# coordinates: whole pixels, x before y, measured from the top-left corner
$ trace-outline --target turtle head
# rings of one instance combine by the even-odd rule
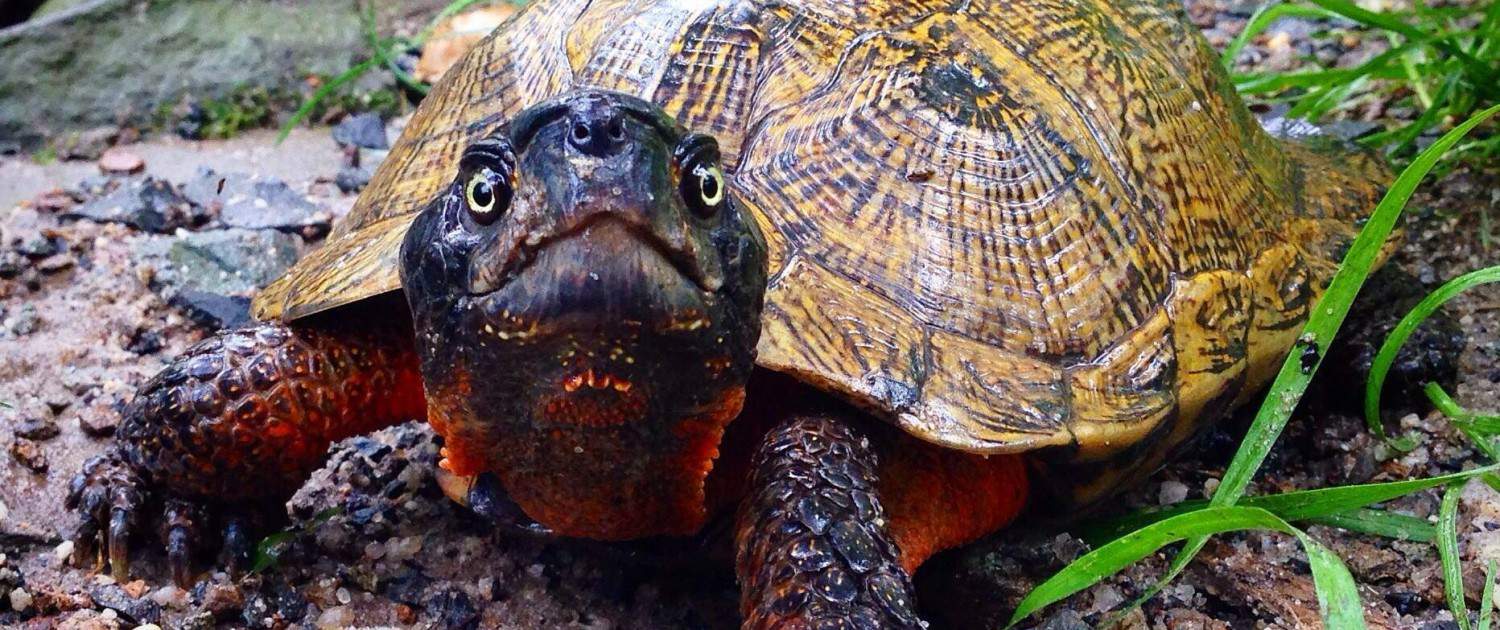
[[[583,90],[534,106],[465,150],[450,186],[418,216],[402,247],[401,273],[415,323],[432,423],[445,438],[445,467],[462,476],[493,470],[523,512],[560,534],[606,539],[691,533],[706,519],[704,484],[726,424],[738,415],[754,360],[766,277],[766,245],[751,216],[737,202],[719,165],[718,145],[708,136],[686,132],[659,108],[631,96]]]

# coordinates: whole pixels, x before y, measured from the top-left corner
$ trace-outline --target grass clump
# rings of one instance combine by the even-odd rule
[[[1418,0],[1411,9],[1373,13],[1348,0],[1308,0],[1270,4],[1256,11],[1237,38],[1226,47],[1223,59],[1231,68],[1245,46],[1280,19],[1292,17],[1350,26],[1383,40],[1386,50],[1349,68],[1316,68],[1291,72],[1237,72],[1233,77],[1239,91],[1252,101],[1287,104],[1288,116],[1318,122],[1340,111],[1348,111],[1377,100],[1388,100],[1395,107],[1421,113],[1391,129],[1360,139],[1364,145],[1382,150],[1398,163],[1406,163],[1436,135],[1470,117],[1490,103],[1500,101],[1500,2],[1489,2],[1478,7],[1452,6],[1431,8]],[[1482,132],[1452,148],[1437,167],[1440,175],[1456,163],[1485,164],[1500,156],[1500,135]]]

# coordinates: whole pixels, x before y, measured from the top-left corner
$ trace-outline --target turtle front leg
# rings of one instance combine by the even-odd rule
[[[915,611],[911,581],[888,527],[889,522],[877,491],[876,455],[870,441],[847,423],[825,415],[795,418],[771,430],[753,461],[749,490],[738,519],[736,570],[741,588],[741,611],[745,630],[784,628],[924,628]]]
[[[195,345],[143,386],[125,411],[113,448],[87,462],[72,482],[66,505],[82,517],[75,538],[75,563],[87,562],[102,541],[115,579],[127,579],[129,542],[153,512],[161,515],[151,519],[167,549],[174,581],[188,586],[190,560],[211,520],[221,521],[228,555],[244,560],[249,548],[246,519],[256,517],[246,506],[266,506],[287,499],[324,460],[331,442],[425,415],[425,403],[409,330],[396,326],[378,329],[318,328],[267,324],[223,333]]]
[[[736,569],[741,586],[741,606],[746,629],[797,628],[908,628],[925,626],[915,612],[910,575],[932,554],[970,542],[1005,526],[1023,510],[1029,498],[1028,470],[1020,455],[970,455],[923,442],[876,420],[863,424],[838,414],[797,416],[770,430],[752,460],[748,492],[738,520]]]

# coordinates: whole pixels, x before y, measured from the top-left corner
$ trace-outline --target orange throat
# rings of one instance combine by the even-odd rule
[[[604,374],[583,374],[578,386],[537,403],[537,427],[512,443],[470,433],[464,423],[455,424],[440,413],[432,413],[433,424],[446,440],[441,466],[459,475],[473,475],[490,469],[497,473],[508,493],[527,515],[562,535],[603,540],[624,540],[663,535],[688,535],[697,532],[709,516],[704,484],[714,467],[726,426],[739,415],[745,399],[744,387],[728,388],[710,404],[664,428],[670,438],[642,427],[658,420],[644,416],[648,401],[642,392]]]

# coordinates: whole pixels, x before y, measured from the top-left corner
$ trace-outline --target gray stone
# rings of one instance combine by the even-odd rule
[[[341,192],[348,194],[359,192],[368,184],[372,177],[370,169],[353,166],[344,166],[335,177],[335,184]]]
[[[66,131],[118,124],[147,125],[159,108],[176,104],[181,97],[223,100],[243,89],[258,88],[285,94],[301,94],[309,74],[334,76],[353,66],[364,53],[358,4],[347,0],[91,0],[0,31],[0,140],[35,149],[46,137]]]
[[[108,195],[77,207],[64,214],[65,218],[79,218],[102,222],[113,222],[122,223],[143,231],[158,233],[166,233],[201,222],[206,218],[169,182],[149,177],[145,179],[127,182]]]
[[[207,168],[200,168],[196,177],[183,187],[184,195],[196,205],[217,216],[222,225],[235,228],[299,231],[309,228],[316,232],[326,232],[331,223],[331,213],[323,210],[279,179],[254,177],[238,173],[219,173]]]
[[[167,269],[159,269],[158,282],[179,290],[195,290],[224,295],[247,296],[275,279],[294,263],[298,256],[296,237],[276,231],[265,230],[228,229],[189,233],[172,243],[166,253]]]
[[[209,330],[237,329],[251,325],[251,298],[240,296],[223,296],[205,291],[182,291],[165,301],[179,309],[194,323]]]
[[[342,146],[353,146],[362,148],[384,150],[389,148],[385,124],[378,114],[372,113],[363,113],[347,117],[332,130],[333,139]]]

